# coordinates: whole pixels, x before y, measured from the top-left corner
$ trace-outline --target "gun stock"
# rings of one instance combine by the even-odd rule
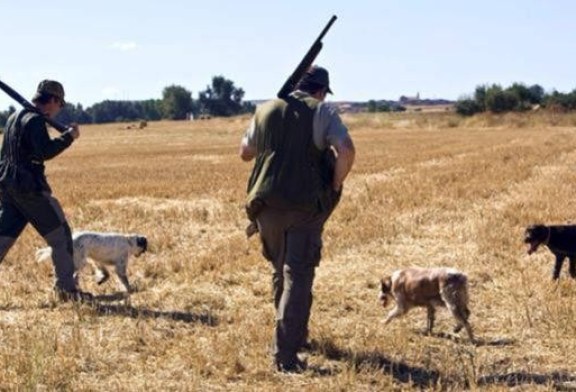
[[[4,91],[8,95],[23,106],[26,109],[34,112],[39,114],[44,117],[45,121],[61,133],[65,132],[69,127],[57,121],[47,117],[21,95],[5,83],[0,80],[0,89]]]
[[[321,50],[323,46],[322,40],[337,18],[337,16],[333,15],[318,37],[294,71],[286,81],[276,96],[282,99],[286,99],[290,93],[294,90],[297,84],[302,78],[306,72],[310,67]]]

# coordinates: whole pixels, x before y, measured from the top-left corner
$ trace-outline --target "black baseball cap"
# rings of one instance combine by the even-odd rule
[[[324,68],[316,65],[312,65],[307,71],[302,78],[301,82],[305,83],[307,82],[312,83],[323,86],[323,87],[327,87],[327,92],[333,95],[333,93],[329,86],[329,75],[328,71]]]
[[[63,105],[65,104],[64,95],[65,97],[64,89],[61,83],[53,80],[44,80],[39,83],[36,92],[32,100],[32,102],[44,95],[50,95],[55,97],[59,99]]]

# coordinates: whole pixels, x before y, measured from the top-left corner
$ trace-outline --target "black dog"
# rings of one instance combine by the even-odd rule
[[[559,278],[563,262],[567,257],[569,260],[569,273],[572,278],[576,278],[576,226],[572,225],[559,225],[549,226],[540,224],[538,225],[532,225],[525,229],[524,243],[531,245],[528,251],[529,255],[536,251],[540,245],[547,246],[556,258],[552,276],[554,280]]]

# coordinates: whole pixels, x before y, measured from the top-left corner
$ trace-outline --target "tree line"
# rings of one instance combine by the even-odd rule
[[[562,93],[554,90],[550,93],[545,93],[544,89],[538,84],[530,86],[520,83],[515,83],[510,86],[505,88],[497,84],[477,86],[473,95],[459,100],[455,103],[455,111],[459,114],[466,116],[470,116],[477,113],[488,112],[494,113],[517,112],[523,112],[537,108],[543,108],[554,111],[561,112],[571,111],[576,109],[576,89],[568,93]]]
[[[225,117],[246,113],[253,113],[256,107],[252,103],[243,101],[245,91],[235,86],[233,81],[229,80],[222,76],[215,76],[205,90],[199,92],[197,100],[192,97],[192,92],[181,86],[175,85],[167,86],[163,90],[161,99],[153,99],[138,101],[128,101],[106,100],[85,108],[80,104],[67,103],[57,116],[57,120],[64,123],[93,124],[145,120],[151,121],[164,119],[173,120],[183,120],[192,117],[206,116]],[[17,109],[11,105],[6,111],[0,111],[0,127],[4,126],[10,114]]]

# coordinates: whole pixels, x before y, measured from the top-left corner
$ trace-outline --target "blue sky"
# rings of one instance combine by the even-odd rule
[[[473,2],[458,0],[399,0],[265,1],[123,0],[77,1],[0,0],[0,79],[30,99],[39,80],[50,77],[64,83],[68,101],[88,106],[106,99],[138,100],[161,97],[163,88],[174,83],[192,91],[194,97],[210,83],[213,76],[222,75],[246,91],[245,99],[272,98],[333,14],[339,17],[324,40],[324,47],[316,61],[330,70],[334,100],[398,99],[400,95],[419,95],[423,98],[455,99],[473,92],[477,85],[493,82],[506,86],[514,82],[539,84],[547,90],[572,91],[576,86],[576,2],[567,0],[488,0]],[[0,111],[15,103],[7,96],[0,92]]]

